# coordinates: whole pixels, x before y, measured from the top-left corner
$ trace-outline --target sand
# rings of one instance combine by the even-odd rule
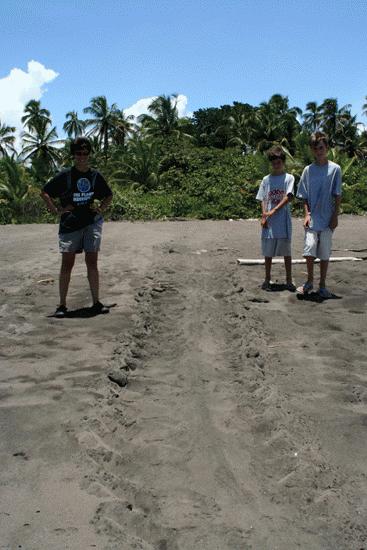
[[[49,317],[58,301],[58,261],[55,225],[0,226],[0,550],[85,550],[91,548],[114,550],[269,550],[308,549],[356,550],[367,549],[367,429],[366,262],[331,264],[328,284],[339,299],[324,301],[302,301],[290,292],[264,292],[259,288],[263,275],[263,266],[237,266],[236,258],[259,257],[259,225],[258,221],[190,221],[105,224],[103,249],[100,257],[101,299],[115,305],[107,316],[83,317],[83,309],[74,317],[61,320]],[[367,217],[342,217],[334,239],[334,255],[366,256]],[[83,257],[79,257],[73,273],[68,307],[75,311],[90,304]],[[294,257],[300,257],[302,249],[302,221],[294,220]],[[294,278],[299,285],[305,279],[305,265],[294,266]],[[273,279],[283,283],[283,266],[274,266]],[[120,387],[108,377],[120,373],[127,386]]]

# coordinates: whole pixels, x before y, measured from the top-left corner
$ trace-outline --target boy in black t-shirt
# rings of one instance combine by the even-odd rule
[[[106,313],[110,310],[99,301],[99,276],[97,264],[101,240],[103,220],[102,213],[110,205],[112,198],[112,192],[101,174],[89,168],[89,156],[92,146],[87,138],[78,138],[71,144],[71,151],[74,157],[74,166],[59,173],[45,185],[41,194],[49,210],[54,213],[61,215],[59,229],[59,247],[62,254],[62,261],[59,281],[60,303],[55,312],[56,317],[64,317],[67,311],[66,300],[72,270],[75,260],[75,254],[81,253],[84,249],[89,283],[93,301],[92,311],[96,313]],[[93,205],[95,199],[101,201],[99,208]],[[61,208],[56,206],[54,202],[56,198],[60,201]]]

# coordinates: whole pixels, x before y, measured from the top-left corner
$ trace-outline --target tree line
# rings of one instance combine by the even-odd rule
[[[93,162],[106,176],[113,185],[116,196],[111,217],[156,217],[168,215],[192,215],[200,217],[231,217],[253,215],[256,205],[250,196],[251,190],[268,169],[263,155],[273,144],[281,144],[288,157],[288,170],[298,176],[304,165],[312,160],[308,144],[310,133],[319,130],[327,132],[330,143],[330,158],[341,164],[346,185],[345,211],[360,212],[367,209],[364,200],[357,200],[359,186],[364,185],[367,166],[367,132],[364,126],[351,111],[351,105],[340,106],[336,98],[327,98],[322,103],[308,102],[304,110],[290,105],[287,96],[275,94],[269,99],[255,106],[235,101],[230,105],[199,109],[189,117],[179,117],[177,106],[178,95],[162,95],[152,100],[147,113],[135,119],[127,114],[115,104],[109,104],[105,96],[94,97],[83,111],[85,118],[81,118],[75,110],[66,114],[63,129],[67,137],[60,139],[49,112],[39,101],[31,100],[26,104],[22,118],[21,151],[15,151],[15,129],[0,122],[0,206],[5,213],[0,218],[0,222],[17,221],[48,221],[39,208],[36,198],[40,186],[61,167],[71,163],[69,147],[71,139],[85,135],[91,139],[93,150]],[[367,97],[363,108],[363,115],[367,116]]]

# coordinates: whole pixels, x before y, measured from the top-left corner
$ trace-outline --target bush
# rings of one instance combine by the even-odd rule
[[[117,175],[124,172],[126,160],[131,153],[122,150],[111,158],[110,164],[103,167],[103,172],[112,183],[114,198],[106,219],[115,220],[148,220],[175,217],[222,219],[260,217],[260,206],[255,197],[262,177],[269,172],[268,162],[264,155],[259,153],[243,155],[238,148],[223,149],[204,147],[198,147],[187,141],[160,141],[154,150],[149,149],[157,169],[157,177],[149,188],[137,180],[133,185]],[[19,174],[29,186],[26,196],[19,203],[0,196],[0,224],[9,223],[54,222],[56,218],[47,211],[37,188],[27,174]],[[362,160],[350,166],[344,178],[342,205],[343,212],[358,214],[367,211],[367,167]],[[295,216],[303,213],[303,202],[293,199],[292,211]],[[298,161],[288,166],[299,167]],[[141,152],[143,158],[147,151],[143,148]]]
[[[4,199],[0,199],[0,225],[15,223],[13,221],[13,211],[10,205]]]
[[[367,211],[367,184],[366,179],[364,182],[352,185],[343,185],[342,203],[341,204],[342,208],[342,212],[348,214],[361,214]]]

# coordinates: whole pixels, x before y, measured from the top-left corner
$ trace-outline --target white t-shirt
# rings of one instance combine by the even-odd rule
[[[287,195],[293,195],[294,189],[294,178],[291,174],[285,173],[280,175],[268,175],[262,180],[257,194],[256,199],[260,201],[266,201],[266,210],[268,211],[274,208]],[[291,239],[292,226],[290,208],[289,202],[287,203],[272,216],[267,219],[267,227],[262,229],[262,238],[282,238]]]
[[[310,228],[314,231],[322,231],[329,227],[330,220],[334,211],[334,197],[341,195],[342,179],[340,166],[332,161],[328,161],[325,165],[318,165],[314,163],[304,168],[298,187],[297,197],[307,200],[310,209],[311,219]]]

